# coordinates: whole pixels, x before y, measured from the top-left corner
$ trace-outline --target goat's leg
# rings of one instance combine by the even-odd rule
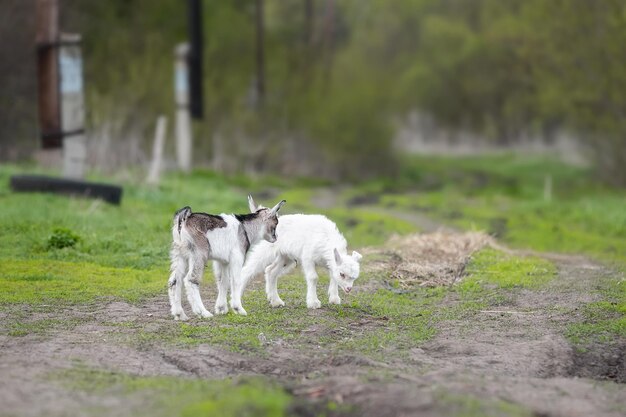
[[[189,269],[184,279],[185,287],[189,303],[191,304],[192,310],[195,314],[204,318],[208,318],[214,316],[204,307],[199,290],[199,286],[204,270],[205,258],[201,255],[197,253],[192,253],[189,257]]]
[[[242,278],[242,269],[244,261],[244,257],[242,254],[234,253],[231,256],[228,267],[231,280],[231,293],[230,306],[236,314],[247,315],[247,313],[243,307],[241,301],[242,294],[245,284]]]
[[[307,285],[307,294],[306,298],[307,302],[307,307],[311,309],[316,309],[321,307],[321,303],[317,296],[316,286],[318,278],[314,262],[307,260],[303,259],[302,266],[303,271],[306,279]]]
[[[341,302],[341,298],[340,300],[338,289],[338,285],[334,278],[330,275],[330,281],[328,291],[329,299],[329,303],[339,305]]]
[[[232,278],[233,282],[232,297],[239,300],[239,305],[241,305],[241,299],[248,283],[252,278],[260,274],[263,270],[262,265],[258,258],[256,260],[253,255],[247,258],[238,275]]]
[[[171,273],[168,282],[168,292],[171,309],[171,313],[175,320],[186,320],[188,319],[182,307],[182,293],[183,277],[185,276],[186,268],[186,260],[180,249],[181,248],[173,247],[170,253],[171,261]]]
[[[296,266],[296,262],[286,257],[280,257],[265,269],[266,293],[271,306],[276,307],[284,306],[285,304],[278,294],[277,287],[278,278],[291,272]]]
[[[270,303],[271,307],[276,307],[285,306],[284,302],[280,298],[278,294],[277,287],[278,274],[283,261],[282,257],[278,258],[271,264],[265,269],[265,276],[266,292],[267,298]]]
[[[215,305],[215,314],[226,314],[228,311],[227,295],[230,287],[230,279],[228,271],[226,265],[218,261],[213,261],[213,268],[218,290],[218,296]]]

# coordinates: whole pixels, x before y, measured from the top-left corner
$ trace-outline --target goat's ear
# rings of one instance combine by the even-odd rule
[[[286,200],[281,200],[277,205],[272,208],[269,214],[270,216],[275,215],[286,202]]]
[[[258,207],[254,201],[251,195],[248,195],[248,200],[249,208],[251,213],[255,213],[258,209]]]
[[[343,262],[340,255],[336,248],[335,247],[333,251],[334,253],[335,260],[338,266],[339,265]]]
[[[352,254],[353,259],[358,262],[362,259],[362,255],[359,253],[355,251],[353,251]]]

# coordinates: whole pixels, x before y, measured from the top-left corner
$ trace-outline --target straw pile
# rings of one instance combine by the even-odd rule
[[[444,232],[436,232],[428,234],[417,234],[401,237],[397,236],[392,238],[383,250],[373,249],[367,254],[377,259],[369,265],[374,271],[391,272],[390,279],[401,288],[407,290],[417,286],[439,286],[452,284],[460,278],[472,254],[483,247],[492,243],[493,239],[487,234],[480,232],[454,233]]]

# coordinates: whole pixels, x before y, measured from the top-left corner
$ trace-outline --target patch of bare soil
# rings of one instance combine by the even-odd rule
[[[219,378],[241,375],[262,375],[278,379],[299,400],[289,412],[301,416],[315,415],[330,401],[353,408],[340,408],[329,415],[380,416],[454,416],[462,403],[469,401],[481,404],[474,412],[478,415],[519,415],[519,409],[537,416],[624,416],[626,400],[626,386],[619,383],[624,381],[624,344],[582,354],[574,351],[562,335],[564,327],[577,318],[579,305],[596,300],[591,290],[612,271],[583,258],[559,256],[552,258],[558,266],[558,277],[542,290],[512,291],[501,305],[457,320],[444,320],[437,323],[437,335],[430,341],[403,351],[384,350],[384,361],[355,354],[335,353],[310,342],[296,347],[275,341],[266,341],[264,355],[233,353],[208,344],[193,346],[174,346],[154,339],[143,341],[138,332],[165,334],[176,326],[170,317],[166,294],[139,306],[116,301],[33,315],[31,319],[73,319],[75,326],[22,337],[9,336],[4,328],[0,334],[0,414],[23,416],[95,415],[94,410],[105,410],[108,415],[132,416],[128,402],[146,399],[121,397],[111,393],[82,392],[62,385],[50,374],[77,365],[144,376],[168,375],[195,378]],[[415,282],[433,280],[448,283],[457,278],[468,255],[489,240],[483,235],[439,235],[430,237],[418,236],[397,239],[388,247],[398,258],[394,271],[401,277],[423,277]],[[357,334],[382,323],[371,324],[366,320],[338,330],[320,324],[304,331],[316,336]],[[446,307],[460,302],[452,293],[443,302]],[[4,311],[5,320],[17,312]],[[322,309],[313,312],[323,317],[326,312]],[[448,267],[437,266],[437,258]],[[419,259],[411,254],[424,252]]]

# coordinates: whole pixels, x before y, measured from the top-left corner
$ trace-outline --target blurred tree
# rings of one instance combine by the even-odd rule
[[[0,2],[0,92],[0,156],[0,160],[23,158],[32,155],[32,150],[40,146],[37,125],[37,83],[34,42],[35,36],[35,2],[14,1],[7,0]]]
[[[471,131],[505,145],[530,135],[550,137],[554,131],[566,129],[588,142],[605,177],[626,185],[626,55],[626,3],[620,0],[311,0],[263,0],[264,104],[260,112],[256,106],[256,0],[222,0],[205,3],[205,120],[196,125],[197,157],[228,170],[267,170],[277,172],[360,178],[394,172],[393,121],[414,109],[430,115],[446,128]],[[173,113],[172,51],[175,44],[186,39],[185,4],[172,0],[63,0],[63,30],[83,33],[90,121],[96,131],[108,131],[112,141],[143,140],[158,114]],[[123,155],[133,154],[123,147],[118,147]],[[0,130],[0,146],[7,140]],[[18,0],[7,0],[17,9]],[[10,51],[5,44],[0,53]]]
[[[602,0],[591,2],[583,0],[558,0],[547,2],[533,0],[524,5],[524,20],[528,22],[524,48],[531,62],[533,80],[537,86],[536,98],[538,110],[544,120],[558,120],[585,137],[596,158],[598,171],[610,182],[626,185],[626,89],[626,3],[619,0]]]

